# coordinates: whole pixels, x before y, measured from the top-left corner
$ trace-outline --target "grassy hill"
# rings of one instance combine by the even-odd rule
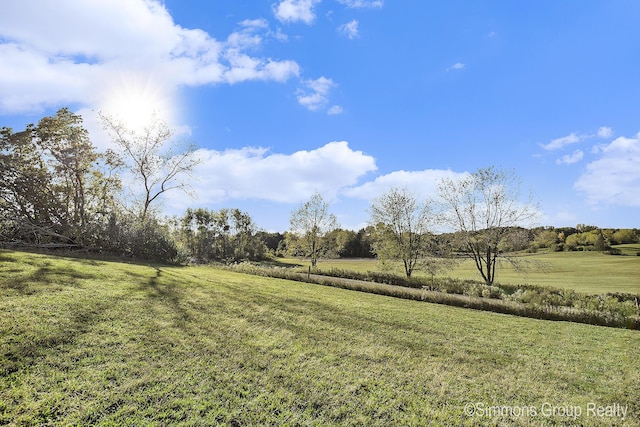
[[[0,251],[0,424],[21,425],[59,424],[64,425],[332,425],[552,425],[640,425],[640,332],[560,322],[550,322],[404,300],[308,284],[245,275],[203,267],[157,267]],[[626,407],[626,417],[597,415],[596,408]],[[467,404],[473,404],[477,415],[470,416],[464,411]]]

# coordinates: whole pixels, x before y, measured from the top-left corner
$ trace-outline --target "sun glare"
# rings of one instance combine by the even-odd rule
[[[141,131],[151,122],[154,117],[165,121],[170,124],[174,121],[170,91],[163,85],[150,78],[143,79],[132,76],[121,77],[119,82],[110,85],[105,97],[106,99],[103,108],[103,112],[119,120],[132,131]]]

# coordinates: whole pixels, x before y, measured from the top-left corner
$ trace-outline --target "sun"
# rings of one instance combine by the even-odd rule
[[[169,124],[174,123],[174,115],[172,91],[168,87],[150,76],[142,76],[133,74],[121,75],[119,79],[108,86],[105,95],[105,100],[102,107],[103,113],[120,121],[131,131],[140,132],[154,120],[159,119]]]

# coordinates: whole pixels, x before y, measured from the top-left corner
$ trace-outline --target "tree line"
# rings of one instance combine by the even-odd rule
[[[113,117],[99,115],[116,148],[100,153],[92,143],[80,116],[63,107],[55,114],[16,132],[6,126],[0,129],[0,240],[4,244],[55,248],[71,248],[167,262],[235,262],[281,256],[308,257],[314,267],[322,257],[377,257],[383,267],[400,263],[408,278],[418,269],[434,275],[453,266],[461,257],[471,258],[486,284],[494,283],[497,262],[502,259],[518,267],[522,257],[511,257],[512,252],[526,250],[595,250],[615,252],[610,245],[638,242],[637,229],[611,230],[582,225],[571,228],[533,227],[538,211],[531,199],[521,200],[519,180],[513,172],[492,168],[480,169],[462,178],[441,180],[438,194],[424,199],[404,188],[393,188],[371,202],[369,226],[356,231],[341,229],[328,204],[318,192],[291,213],[289,231],[273,233],[260,230],[248,213],[235,209],[190,208],[180,217],[166,218],[156,207],[156,201],[164,192],[186,190],[186,180],[199,161],[194,146],[176,142],[170,129],[160,120],[153,120],[143,131],[135,132]],[[124,187],[122,180],[124,173],[135,184]]]
[[[80,116],[63,107],[55,115],[47,117],[18,131],[3,126],[0,131],[0,244],[47,248],[77,249],[166,262],[195,262],[256,260],[275,255],[304,254],[294,232],[268,233],[259,229],[248,213],[235,209],[210,210],[189,208],[181,217],[166,218],[154,206],[159,197],[169,191],[186,190],[185,182],[198,160],[193,146],[181,144],[172,139],[173,133],[162,120],[152,120],[146,128],[136,132],[111,116],[99,115],[114,144],[114,148],[100,154],[92,142]],[[373,257],[366,233],[334,228],[325,239],[331,243],[331,250],[322,252],[324,256]],[[122,178],[124,174],[135,182],[133,186],[123,187]]]

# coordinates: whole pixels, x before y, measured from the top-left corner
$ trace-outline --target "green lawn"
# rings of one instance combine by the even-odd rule
[[[523,271],[516,271],[509,263],[500,263],[497,268],[496,281],[501,283],[516,284],[528,284],[572,289],[582,292],[598,294],[612,292],[640,293],[640,256],[635,256],[637,245],[620,245],[623,252],[634,256],[615,256],[594,252],[570,252],[544,253],[532,255],[524,255],[518,258],[526,262],[527,268]],[[333,267],[356,271],[377,271],[379,267],[378,261],[371,259],[339,259],[337,260],[321,260],[318,264],[318,268],[325,269]],[[451,277],[482,280],[472,260],[467,259],[454,269],[442,274]],[[284,259],[283,263],[308,265],[308,261]],[[402,275],[402,270],[398,268],[396,272]],[[424,274],[417,271],[416,275]]]
[[[624,255],[639,256],[640,252],[640,243],[635,243],[637,244],[628,244],[616,245],[615,248],[619,249]]]
[[[560,322],[542,321],[392,298],[321,286],[245,275],[206,267],[159,267],[74,259],[0,251],[0,425],[479,425],[640,425],[640,332]],[[601,416],[587,411],[590,405],[627,407],[626,418]],[[566,416],[549,417],[545,411],[554,407],[558,413],[577,406],[583,412],[576,419]],[[487,415],[490,406],[503,406],[521,416]],[[486,415],[467,416],[464,407],[470,403]]]

